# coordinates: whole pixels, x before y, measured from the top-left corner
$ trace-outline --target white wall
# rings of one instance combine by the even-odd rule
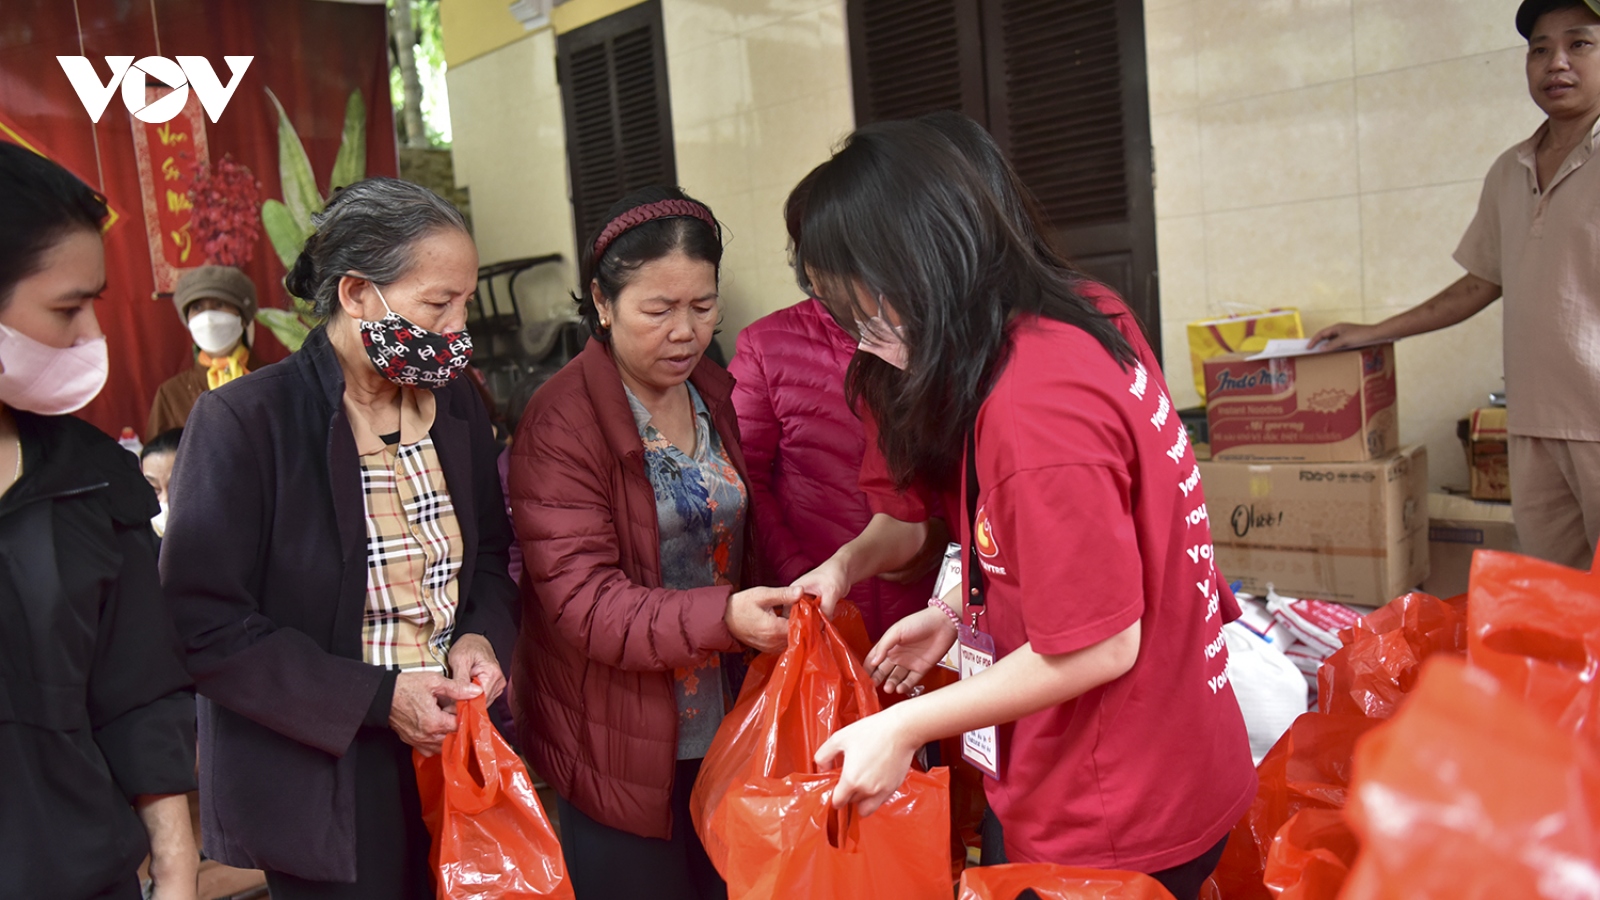
[[[537,268],[518,279],[518,294],[533,300],[522,313],[535,319],[571,311],[570,292],[578,276],[569,193],[564,123],[555,63],[554,32],[547,28],[451,67],[447,72],[454,136],[452,148],[456,183],[470,189],[475,237],[483,264],[551,253],[563,253],[565,263]]]
[[[681,187],[710,206],[728,230],[721,289],[726,311],[722,342],[730,353],[737,330],[764,314],[803,300],[787,262],[783,204],[791,188],[812,168],[830,157],[833,146],[854,128],[842,0],[662,0],[678,176]]]
[[[1463,274],[1450,256],[1474,211],[1482,177],[1498,153],[1531,134],[1543,117],[1527,95],[1522,63],[1525,45],[1512,24],[1516,4],[1507,0],[1145,0],[1156,177],[1157,230],[1166,369],[1179,405],[1195,403],[1183,325],[1190,320],[1240,309],[1298,305],[1310,331],[1339,320],[1376,321],[1420,302]],[[1454,422],[1502,387],[1501,307],[1497,304],[1459,327],[1401,342],[1398,354],[1402,440],[1429,444],[1432,485],[1465,484],[1466,472]]]

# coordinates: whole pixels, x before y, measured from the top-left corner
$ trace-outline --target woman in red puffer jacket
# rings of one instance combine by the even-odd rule
[[[737,380],[733,393],[749,476],[758,547],[766,571],[780,584],[789,584],[824,561],[863,530],[875,513],[857,482],[866,445],[862,421],[850,409],[844,390],[845,372],[858,344],[816,299],[808,299],[757,320],[740,332],[729,370]],[[895,621],[926,606],[949,531],[936,526],[918,558],[899,572],[861,582],[847,595],[860,609],[874,642]],[[805,193],[801,182],[785,210],[791,240],[797,245]]]

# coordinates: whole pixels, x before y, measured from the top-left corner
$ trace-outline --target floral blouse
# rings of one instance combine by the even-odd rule
[[[704,402],[693,386],[687,384],[695,415],[695,443],[692,456],[677,448],[651,424],[652,416],[629,389],[628,398],[644,448],[645,465],[656,496],[663,587],[678,590],[739,583],[748,497],[746,486],[725,451]],[[724,715],[730,693],[718,653],[711,652],[696,666],[676,670],[676,693],[680,715],[677,759],[703,758]]]

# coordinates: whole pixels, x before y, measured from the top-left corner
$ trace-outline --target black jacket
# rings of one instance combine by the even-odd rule
[[[23,444],[24,476],[0,500],[0,899],[87,898],[119,883],[131,885],[149,843],[130,801],[138,795],[182,793],[194,789],[194,700],[178,640],[157,579],[155,539],[148,522],[159,508],[134,456],[89,424],[68,416],[46,417],[14,412]]]
[[[162,579],[187,651],[188,667],[200,692],[201,814],[206,854],[228,865],[275,870],[311,880],[349,882],[355,879],[354,754],[349,752],[360,727],[385,727],[394,675],[363,661],[362,630],[367,578],[365,515],[356,445],[343,405],[343,372],[324,331],[317,328],[291,357],[202,395],[189,419],[169,490],[171,511],[161,550]],[[496,465],[498,453],[484,406],[472,386],[463,378],[436,392],[436,418],[431,431],[465,543],[455,634],[481,633],[490,640],[503,668],[508,668],[515,635],[516,587],[506,574],[511,533]]]

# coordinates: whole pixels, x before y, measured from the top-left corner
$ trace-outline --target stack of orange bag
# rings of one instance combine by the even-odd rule
[[[835,811],[830,800],[839,775],[819,770],[812,757],[832,732],[879,710],[879,698],[851,643],[865,643],[858,613],[843,605],[835,623],[828,620],[811,597],[791,608],[788,645],[781,654],[761,656],[752,665],[737,703],[723,722],[705,758],[690,801],[695,826],[714,865],[727,881],[729,896],[749,900],[868,897],[878,900],[947,900],[950,896],[948,771],[911,772],[898,791],[869,818],[856,815],[852,806]],[[859,634],[856,641],[847,640],[841,631]]]
[[[1342,633],[1343,646],[1319,671],[1320,712],[1303,715],[1259,766],[1261,788],[1256,802],[1233,832],[1215,878],[1225,900],[1444,900],[1448,898],[1600,898],[1600,652],[1600,576],[1512,554],[1480,552],[1475,561],[1466,604],[1411,593]]]
[[[1267,900],[1276,896],[1301,900],[1333,900],[1355,856],[1356,839],[1340,813],[1346,803],[1356,742],[1392,714],[1416,682],[1423,660],[1440,653],[1459,655],[1465,651],[1466,618],[1461,597],[1447,601],[1422,593],[1410,593],[1367,616],[1340,634],[1342,645],[1319,669],[1319,711],[1303,714],[1258,765],[1259,796],[1233,830],[1214,878],[1224,900]]]

